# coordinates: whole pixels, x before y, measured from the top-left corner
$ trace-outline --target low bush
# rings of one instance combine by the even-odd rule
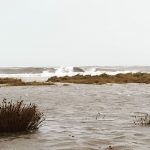
[[[11,102],[13,101],[7,101],[5,98],[0,105],[0,132],[5,132],[5,133],[30,131],[37,130],[40,126],[44,119],[43,113],[40,112],[37,106],[38,105],[32,104],[24,104],[24,102],[22,101],[18,101],[15,103]]]

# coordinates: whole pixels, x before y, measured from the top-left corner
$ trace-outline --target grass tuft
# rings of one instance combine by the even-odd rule
[[[135,125],[146,126],[150,126],[150,115],[147,113],[138,113],[132,117],[134,117],[134,123]]]
[[[23,132],[37,130],[40,126],[44,119],[43,113],[40,112],[37,106],[38,105],[32,104],[24,104],[24,102],[22,101],[18,101],[15,103],[11,102],[13,101],[7,101],[5,98],[0,105],[0,132],[6,133]]]

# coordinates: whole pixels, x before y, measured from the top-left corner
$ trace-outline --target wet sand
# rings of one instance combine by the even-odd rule
[[[46,119],[41,128],[37,132],[29,134],[2,135],[0,137],[0,149],[5,150],[76,150],[107,150],[111,149],[118,150],[149,150],[150,135],[149,133],[150,127],[134,125],[132,116],[137,112],[150,114],[150,84],[135,84],[89,85],[72,84],[68,86],[61,85],[42,86],[34,87],[30,86],[14,87],[0,87],[0,99],[6,98],[9,99],[18,100],[22,99],[26,102],[30,102],[38,104],[41,110],[45,113]]]

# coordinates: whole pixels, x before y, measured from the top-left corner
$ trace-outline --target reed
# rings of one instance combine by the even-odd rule
[[[11,101],[7,101],[5,98],[0,105],[0,132],[8,133],[19,132],[23,132],[37,130],[40,126],[43,121],[44,121],[44,117],[43,113],[40,112],[37,106],[38,105],[32,104],[24,104],[24,102],[22,101],[18,101],[14,103]]]

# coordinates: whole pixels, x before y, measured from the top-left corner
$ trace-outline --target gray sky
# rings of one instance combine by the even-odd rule
[[[150,0],[12,0],[0,0],[0,66],[70,66],[77,65],[75,66],[84,65],[150,65],[150,8],[149,10]]]

